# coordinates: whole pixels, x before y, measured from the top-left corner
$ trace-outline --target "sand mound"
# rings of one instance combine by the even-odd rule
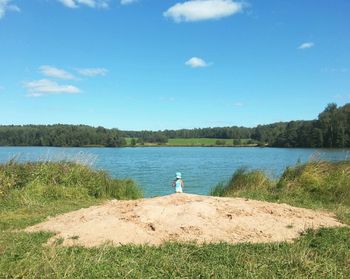
[[[299,236],[302,231],[311,228],[342,226],[331,214],[279,204],[236,198],[222,198],[185,194],[173,194],[168,196],[130,201],[110,201],[102,205],[79,210],[55,217],[26,229],[27,232],[48,231],[58,233],[48,242],[51,243],[59,238],[64,238],[63,245],[81,245],[90,247],[100,245],[108,241],[118,245],[131,243],[138,244],[153,244],[158,245],[166,241],[194,241],[199,243],[210,242],[227,242],[231,243],[250,242],[265,242],[290,241]]]

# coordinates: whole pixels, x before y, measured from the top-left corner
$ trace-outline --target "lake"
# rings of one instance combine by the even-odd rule
[[[185,192],[199,194],[208,194],[211,188],[219,182],[228,180],[235,170],[241,167],[245,167],[249,169],[264,169],[272,178],[280,175],[286,167],[301,162],[305,162],[310,159],[321,159],[334,161],[350,159],[350,149],[312,149],[290,148],[251,148],[245,147],[241,148],[219,147],[169,147],[105,148],[66,148],[44,147],[0,147],[0,162],[5,162],[14,157],[19,161],[38,160],[57,160],[68,159],[90,164],[95,168],[106,170],[113,176],[120,178],[133,178],[143,189],[146,197],[169,194],[173,192],[171,185],[176,171],[182,172],[185,183]]]

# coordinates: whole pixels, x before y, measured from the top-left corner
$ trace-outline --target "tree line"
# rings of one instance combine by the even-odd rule
[[[210,138],[239,140],[244,139],[249,139],[262,145],[277,147],[350,147],[350,103],[340,107],[332,103],[327,106],[324,111],[319,114],[318,119],[307,121],[300,121],[280,122],[267,125],[259,125],[255,128],[239,127],[235,126],[231,127],[225,127],[203,128],[172,130],[154,131],[123,131],[116,129],[108,129],[101,127],[92,127],[85,125],[64,125],[60,124],[54,125],[14,125],[0,126],[0,145],[5,146],[90,146],[96,145],[100,146],[115,147],[128,145],[125,138],[132,138],[131,145],[150,143],[163,144],[167,143],[169,138]]]
[[[318,119],[309,121],[293,121],[282,123],[276,123],[268,125],[260,125],[256,127],[252,138],[260,142],[264,142],[271,146],[280,147],[320,147],[333,148],[350,147],[350,103],[338,108],[336,104],[332,103],[327,106],[324,111],[319,114]]]
[[[5,146],[49,146],[66,147],[70,146],[74,147],[87,146],[95,146],[117,147],[126,145],[126,141],[122,132],[117,129],[108,129],[101,127],[96,128],[85,125],[66,125],[58,124],[56,125],[25,125],[21,126],[17,125],[0,126],[0,145]]]
[[[145,142],[160,143],[166,143],[169,138],[207,138],[230,139],[250,139],[254,129],[252,128],[239,127],[233,126],[235,127],[223,127],[205,128],[183,129],[177,130],[173,130],[155,131],[157,132],[149,131],[123,131],[128,137],[141,139]]]

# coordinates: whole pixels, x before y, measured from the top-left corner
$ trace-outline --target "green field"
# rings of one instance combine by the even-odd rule
[[[234,145],[232,139],[226,139],[206,138],[177,138],[173,139],[169,139],[168,144],[169,145],[190,146],[210,146],[223,145],[230,146]],[[246,144],[248,140],[242,139],[240,143],[242,145]],[[217,142],[221,142],[218,145]]]
[[[202,245],[173,243],[167,243],[159,247],[132,245],[116,247],[107,244],[98,248],[64,247],[58,242],[52,246],[44,245],[52,234],[46,233],[23,234],[19,229],[39,222],[50,216],[99,203],[111,198],[128,199],[140,197],[140,191],[132,181],[113,179],[103,172],[91,170],[90,168],[70,163],[61,163],[19,164],[13,163],[0,166],[0,278],[350,278],[350,228],[336,228],[305,232],[295,243],[247,244],[232,245],[223,243]],[[238,171],[227,185],[219,185],[213,190],[217,195],[249,197],[264,200],[272,200],[306,207],[333,210],[343,222],[350,224],[349,188],[350,178],[350,162],[344,162],[337,164],[314,164],[288,169],[278,182],[272,181],[260,172]]]
[[[249,143],[249,139],[243,139],[234,141],[233,139],[229,139],[207,138],[175,138],[173,139],[169,139],[167,144],[162,144],[162,146],[253,146],[257,145],[253,143]],[[146,146],[150,146],[159,145],[157,144],[151,143],[153,144],[147,143],[143,144]],[[130,145],[131,143],[131,139],[133,138],[126,138],[127,144]],[[139,146],[139,144],[136,145]]]

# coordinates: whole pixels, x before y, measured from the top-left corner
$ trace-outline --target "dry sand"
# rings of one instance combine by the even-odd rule
[[[97,246],[107,242],[111,242],[116,245],[129,244],[149,244],[158,245],[166,241],[178,241],[182,242],[193,241],[198,243],[221,242],[235,243],[248,242],[269,242],[290,241],[298,237],[300,233],[309,228],[344,226],[330,214],[323,212],[293,207],[285,204],[278,204],[238,198],[223,198],[185,194],[173,194],[168,196],[130,201],[111,200],[102,205],[78,210],[51,218],[44,222],[27,228],[27,232],[44,231],[56,232],[55,236],[50,239],[48,243],[52,243],[59,238],[64,238],[63,245],[81,245],[89,247]]]

